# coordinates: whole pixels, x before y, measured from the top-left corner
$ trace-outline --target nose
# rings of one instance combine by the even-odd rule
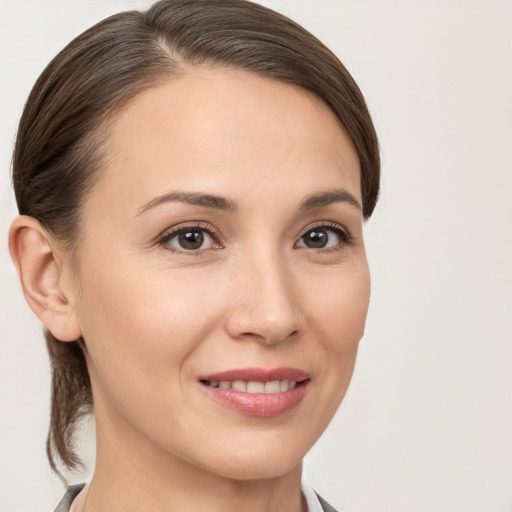
[[[234,300],[233,306],[226,316],[225,328],[229,335],[236,340],[252,339],[266,345],[271,345],[297,337],[303,330],[305,322],[300,306],[293,275],[282,256],[275,255],[261,258],[252,257],[249,261],[245,261],[236,272],[236,276],[232,281],[231,293]]]

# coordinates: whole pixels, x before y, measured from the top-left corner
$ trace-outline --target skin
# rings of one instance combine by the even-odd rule
[[[20,217],[11,229],[11,250],[22,280],[29,303],[55,335],[64,341],[84,337],[93,388],[97,429],[97,463],[84,511],[188,510],[227,511],[301,511],[300,483],[302,459],[330,422],[348,387],[367,314],[370,280],[363,239],[361,208],[342,198],[304,210],[300,205],[312,195],[341,189],[361,204],[359,162],[353,146],[331,111],[317,98],[302,89],[240,71],[189,69],[181,78],[145,92],[135,98],[109,129],[108,151],[102,175],[84,203],[76,267],[71,253],[62,250],[34,220]],[[295,367],[309,372],[311,378],[303,401],[289,412],[270,418],[251,417],[212,400],[197,379],[201,375],[247,367]],[[236,205],[236,211],[155,199],[177,191],[219,196]],[[206,242],[200,249],[184,250],[172,235],[179,226],[202,232]],[[308,230],[324,226],[327,248],[309,247]],[[27,256],[34,247],[47,256],[43,271],[22,270],[38,258]],[[30,291],[39,286],[37,298]],[[347,242],[338,230],[349,235]]]

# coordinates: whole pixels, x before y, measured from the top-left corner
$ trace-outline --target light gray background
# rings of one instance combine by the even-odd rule
[[[278,0],[263,2],[302,23],[334,50],[350,70],[366,96],[380,136],[384,168],[382,199],[366,231],[373,281],[372,304],[353,382],[339,413],[306,461],[306,472],[317,490],[344,512],[512,512],[512,108],[512,2],[508,0],[382,0],[376,1]],[[0,298],[0,512],[52,511],[62,492],[61,483],[49,473],[44,450],[49,404],[49,368],[39,325],[24,302],[6,248],[7,228],[16,211],[9,185],[8,169],[16,124],[31,86],[50,58],[77,34],[108,14],[150,4],[142,0],[82,0],[40,1],[0,0]]]

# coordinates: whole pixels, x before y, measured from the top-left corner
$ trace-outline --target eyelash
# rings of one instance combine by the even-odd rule
[[[202,256],[210,250],[215,250],[222,249],[220,232],[207,223],[197,222],[198,223],[184,225],[180,226],[176,226],[164,232],[159,238],[158,244],[167,248],[165,249],[178,254],[183,254],[197,256]],[[204,231],[211,237],[216,247],[209,249],[187,250],[179,250],[174,248],[170,248],[168,244],[173,238],[189,231]],[[299,237],[300,241],[308,233],[314,230],[322,230],[334,232],[341,240],[341,245],[331,248],[311,248],[305,247],[303,248],[317,252],[330,252],[342,250],[344,246],[352,244],[352,238],[348,231],[337,223],[323,221],[308,227]]]
[[[310,248],[305,248],[316,252],[320,251],[326,253],[333,252],[341,250],[346,246],[352,244],[352,238],[349,232],[345,228],[338,224],[333,222],[323,222],[319,222],[310,227],[303,231],[298,240],[300,240],[308,233],[314,230],[318,230],[322,229],[326,231],[330,231],[335,233],[341,240],[341,244],[339,246],[331,248],[322,248],[318,249]]]
[[[179,250],[175,248],[170,248],[169,243],[172,239],[181,234],[191,231],[199,231],[206,232],[212,239],[216,246],[214,250],[221,249],[221,237],[220,232],[207,223],[198,222],[193,224],[188,224],[180,226],[176,226],[164,232],[159,238],[159,245],[163,246],[168,250],[174,253],[181,254],[185,254],[188,256],[202,256],[210,249],[186,250]]]

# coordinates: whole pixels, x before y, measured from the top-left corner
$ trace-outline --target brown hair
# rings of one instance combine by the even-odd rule
[[[146,12],[131,11],[119,13],[100,22],[73,40],[50,62],[37,81],[28,98],[19,126],[13,158],[13,180],[19,212],[36,218],[57,241],[73,249],[78,240],[81,205],[101,170],[103,130],[110,118],[121,111],[128,102],[145,89],[179,76],[184,65],[238,68],[307,89],[322,99],[337,117],[351,139],[360,160],[363,215],[368,218],[375,207],[379,189],[380,166],[377,137],[364,99],[355,82],[340,61],[316,38],[291,20],[265,7],[242,0],[164,0],[155,4]],[[73,433],[78,420],[92,409],[92,391],[83,352],[83,341],[62,343],[46,330],[46,338],[52,369],[51,423],[47,443],[47,452],[51,467],[58,473],[58,458],[69,469],[76,469],[81,463],[73,447]]]

